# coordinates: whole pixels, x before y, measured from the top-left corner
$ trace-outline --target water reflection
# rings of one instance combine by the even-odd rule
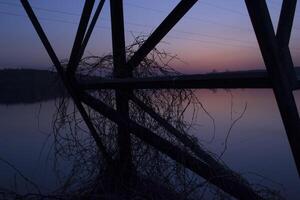
[[[300,183],[287,139],[275,100],[274,96],[271,90],[235,90],[231,92],[222,90],[215,92],[207,90],[197,91],[197,95],[206,109],[215,120],[216,128],[214,140],[209,142],[213,136],[213,125],[211,120],[204,112],[200,110],[195,122],[200,125],[196,128],[189,131],[198,137],[200,142],[207,148],[219,155],[224,149],[224,142],[231,124],[240,114],[247,103],[247,108],[244,115],[233,127],[228,138],[228,146],[223,158],[230,167],[235,170],[245,174],[249,179],[257,181],[261,179],[257,174],[267,177],[273,181],[265,181],[264,183],[282,190],[284,188],[287,199],[296,199],[300,194],[299,187]],[[52,137],[48,138],[51,128],[51,120],[54,110],[54,101],[43,102],[40,110],[40,104],[36,104],[5,106],[0,106],[0,118],[1,122],[0,139],[0,156],[9,161],[21,170],[25,174],[39,184],[45,190],[54,189],[59,183],[52,170],[53,152],[50,151],[52,142]],[[9,188],[14,188],[14,171],[2,163],[0,163],[0,186],[5,186]],[[299,110],[300,102],[300,92],[295,92],[295,96],[297,100]],[[191,112],[186,116],[191,119]]]
[[[58,183],[53,171],[53,152],[51,151],[52,139],[50,134],[51,132],[51,118],[54,111],[54,102],[52,101],[42,103],[5,106],[0,106],[1,115],[0,116],[1,125],[0,136],[0,156],[15,166],[25,175],[33,180],[40,186],[43,191],[49,191],[49,189],[53,189]],[[6,188],[15,189],[15,176],[17,172],[1,162],[0,165],[0,186]],[[23,191],[25,183],[20,176],[16,176],[18,181],[22,184],[17,185],[17,189]]]

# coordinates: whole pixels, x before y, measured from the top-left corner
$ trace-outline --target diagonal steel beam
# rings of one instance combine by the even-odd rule
[[[172,159],[181,164],[195,173],[204,178],[209,182],[215,185],[227,193],[238,199],[252,200],[255,199],[262,199],[251,187],[232,171],[226,168],[225,168],[210,156],[203,151],[202,150],[203,156],[205,161],[200,160],[166,140],[156,134],[150,130],[142,126],[130,119],[124,117],[118,112],[108,106],[100,100],[95,98],[84,92],[81,93],[81,98],[83,102],[98,112],[112,121],[118,124],[122,124],[127,126],[132,134],[139,138],[146,143],[152,146],[158,150],[162,153],[168,156]]]
[[[142,126],[130,119],[124,117],[118,112],[108,106],[100,100],[95,98],[84,92],[83,91],[80,95],[83,102],[101,114],[117,124],[121,124],[127,126],[132,134],[139,138],[146,143],[152,146],[175,161],[181,164],[195,173],[204,178],[209,182],[215,185],[227,193],[238,199],[252,200],[255,199],[263,199],[246,183],[242,180],[240,176],[236,176],[235,173],[219,164],[213,165],[218,162],[208,155],[209,159],[205,158],[209,163],[200,160],[166,140],[156,134],[150,130]]]
[[[220,164],[208,154],[200,147],[198,143],[192,140],[192,139],[187,132],[182,132],[177,129],[165,119],[142,101],[133,94],[128,98],[137,105],[145,112],[154,119],[164,128],[170,133],[176,137],[178,141],[179,141],[188,148],[197,156],[202,160],[211,166],[219,166],[216,168],[224,168],[218,165]]]
[[[280,16],[279,20],[278,25],[276,36],[278,40],[280,46],[288,46],[289,44],[290,39],[293,25],[297,3],[297,0],[283,0],[282,5]]]
[[[85,109],[81,103],[78,97],[78,91],[75,90],[76,86],[73,86],[75,82],[71,82],[69,78],[66,75],[63,68],[50,43],[37,18],[34,13],[28,1],[29,0],[21,0],[21,2],[26,12],[34,27],[44,46],[55,67],[65,86],[73,100],[82,117],[90,131],[91,134],[95,141],[97,146],[103,155],[104,158],[109,165],[113,164],[112,163],[112,159],[107,151],[98,134],[87,113]]]
[[[97,21],[100,15],[102,9],[105,2],[105,0],[100,0],[100,1],[95,12],[92,20],[89,26],[85,35],[82,43],[77,57],[75,57],[75,60],[73,64],[74,68],[72,70],[74,71],[70,73],[75,73],[75,72],[82,57],[84,53],[86,47],[89,41]]]
[[[283,62],[282,63],[281,56],[280,47],[274,31],[271,19],[266,2],[265,0],[245,0],[246,5],[252,22],[262,55],[273,86],[273,89],[285,128],[286,132],[291,148],[298,172],[298,175],[300,175],[300,120],[299,115],[294,97],[292,91],[293,87],[290,83],[288,74]]]
[[[132,69],[134,69],[144,58],[165,36],[178,22],[193,6],[197,1],[198,0],[181,0],[179,3],[164,20],[157,28],[149,37],[144,43],[135,53],[127,63],[128,66]]]
[[[295,85],[297,81],[297,76],[295,71],[294,66],[289,47],[289,43],[291,35],[295,13],[297,2],[297,0],[283,0],[280,16],[278,24],[276,36],[280,50],[282,59],[284,65],[287,70],[287,74],[291,85]]]
[[[89,21],[93,8],[95,1],[96,0],[86,0],[84,6],[80,21],[77,31],[76,35],[72,49],[68,65],[67,70],[67,74],[69,75],[73,75],[76,69],[75,63],[76,59],[79,55],[79,52],[82,45],[83,40]]]

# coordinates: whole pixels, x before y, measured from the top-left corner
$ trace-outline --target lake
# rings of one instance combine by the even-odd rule
[[[227,148],[222,158],[230,168],[245,175],[249,180],[265,184],[282,191],[284,195],[289,199],[297,199],[300,195],[300,179],[299,179],[285,132],[274,96],[271,90],[264,89],[262,90],[246,89],[248,90],[232,90],[231,92],[222,90],[213,91],[209,90],[200,90],[196,91],[198,97],[206,109],[215,120],[215,133],[213,130],[213,124],[211,118],[204,112],[200,109],[196,119],[197,127],[190,130],[191,134],[195,135],[204,146],[211,151],[219,155],[224,149],[224,142],[228,134],[228,131],[232,123],[241,113],[247,104],[246,110],[242,118],[235,123],[230,132],[227,143]],[[16,167],[25,175],[30,178],[40,186],[43,191],[51,191],[59,184],[59,180],[55,178],[53,170],[53,159],[51,129],[52,116],[54,113],[54,100],[40,103],[11,105],[10,106],[0,105],[0,122],[1,126],[0,135],[0,158],[7,160]],[[20,176],[15,176],[16,172],[3,162],[0,161],[0,187],[13,188],[21,188],[22,186],[15,184],[15,178],[21,182]],[[295,96],[298,103],[298,111],[300,107],[300,92],[295,92]],[[68,163],[64,162],[64,168],[68,168]],[[191,113],[187,113],[187,118],[191,117]]]

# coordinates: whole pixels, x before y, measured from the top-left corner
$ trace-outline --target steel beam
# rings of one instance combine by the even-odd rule
[[[132,72],[126,65],[125,37],[124,30],[123,7],[123,0],[110,0],[111,19],[112,37],[113,57],[114,73],[114,77],[118,78],[122,78],[131,77]],[[118,124],[118,135],[117,139],[118,143],[119,166],[121,173],[120,180],[123,184],[130,183],[130,180],[133,166],[132,161],[131,142],[130,133],[127,126],[123,124]],[[129,106],[127,94],[131,91],[121,90],[117,87],[115,91],[116,97],[116,107],[119,113],[125,118],[129,118]]]
[[[221,189],[225,192],[229,194],[238,199],[253,200],[253,199],[257,200],[264,199],[252,189],[248,184],[243,181],[240,176],[236,176],[234,172],[223,167],[218,162],[208,155],[204,155],[210,157],[203,160],[210,160],[209,163],[216,163],[216,165],[211,165],[201,160],[197,159],[189,153],[179,148],[167,140],[159,136],[150,130],[142,126],[130,119],[122,117],[122,114],[109,107],[104,103],[98,99],[95,98],[83,92],[79,94],[81,94],[81,100],[89,106],[104,116],[117,124],[121,124],[128,127],[132,134],[139,138],[144,142],[152,146],[159,151],[185,167],[189,169],[196,174],[197,174]]]
[[[227,72],[225,73],[206,74],[192,75],[184,75],[174,76],[160,77],[138,78],[128,78],[122,79],[118,78],[110,79],[97,79],[89,81],[80,81],[80,87],[86,90],[109,89],[117,89],[115,88],[124,89],[181,89],[185,88],[198,89],[227,89],[250,88],[272,88],[272,85],[267,73],[268,72],[249,72],[233,73]]]
[[[123,10],[122,0],[110,0],[113,52],[114,80],[103,80],[88,82],[78,85],[73,75],[82,56],[103,6],[104,0],[101,0],[91,23],[87,31],[89,21],[95,0],[86,0],[71,53],[70,59],[66,73],[61,65],[46,36],[27,0],[21,0],[24,7],[41,40],[73,100],[89,129],[99,149],[109,164],[113,162],[101,140],[81,101],[109,119],[118,124],[119,163],[123,180],[130,179],[132,171],[130,133],[132,133],[143,141],[157,149],[179,163],[198,174],[238,199],[262,199],[250,187],[223,174],[218,168],[212,168],[205,163],[149,130],[130,119],[128,100],[132,89],[199,88],[272,88],[274,92],[288,137],[299,174],[300,170],[300,120],[292,90],[300,88],[300,82],[296,77],[290,51],[288,46],[295,12],[296,0],[284,0],[278,26],[277,34],[276,36],[265,0],[245,0],[248,10],[266,66],[267,72],[224,73],[200,75],[191,75],[168,77],[138,78],[132,78],[132,71],[192,7],[198,0],[181,0],[180,2],[126,63]],[[117,110],[112,109],[99,100],[89,95],[80,89],[88,90],[93,89],[116,89],[116,104]],[[154,118],[165,126],[166,130],[175,132],[179,138],[187,144],[190,142],[164,120],[157,115],[150,109],[146,107],[138,99],[130,98],[145,110]]]
[[[284,63],[281,59],[281,55],[279,43],[274,31],[271,19],[266,2],[265,0],[245,0],[247,7],[254,29],[259,45],[262,54],[273,88],[273,89],[277,102],[286,131],[287,136],[289,141],[299,175],[300,175],[300,120],[299,115],[294,97],[292,92],[293,88],[289,80],[286,68],[284,67]]]
[[[44,46],[55,67],[65,86],[73,100],[83,119],[90,131],[91,135],[95,141],[97,146],[101,152],[104,158],[110,166],[112,164],[112,160],[110,156],[100,138],[85,109],[81,103],[78,97],[78,90],[77,92],[75,88],[77,88],[73,81],[72,83],[69,78],[66,75],[63,68],[50,43],[40,24],[31,7],[28,1],[29,0],[21,0],[21,2],[26,12],[34,27]]]
[[[283,0],[282,7],[278,24],[276,36],[280,50],[282,61],[286,70],[287,75],[289,79],[291,85],[295,85],[297,81],[297,76],[295,71],[294,66],[289,47],[289,43],[291,35],[295,13],[297,2],[297,0]]]
[[[193,6],[197,1],[198,0],[181,0],[179,3],[157,28],[142,45],[126,64],[132,69],[134,69],[153,49],[166,35],[182,18]]]
[[[70,76],[74,75],[74,73],[77,67],[75,64],[76,58],[78,58],[84,37],[89,21],[93,8],[95,1],[96,0],[86,0],[84,6],[80,21],[77,31],[73,46],[71,52],[67,69],[67,75]]]
[[[105,2],[105,0],[100,0],[98,5],[91,22],[87,30],[82,43],[77,57],[76,57],[73,66],[74,64],[74,68],[72,73],[76,73],[75,72],[82,57],[84,53],[86,47],[91,36],[95,26],[100,14],[102,9]]]

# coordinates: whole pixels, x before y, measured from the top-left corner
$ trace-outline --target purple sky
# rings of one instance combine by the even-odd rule
[[[200,0],[163,40],[159,47],[178,56],[183,62],[173,62],[173,66],[180,71],[189,73],[196,72],[250,69],[264,66],[243,0]],[[48,68],[51,64],[50,60],[36,34],[18,0],[0,0],[0,22],[1,26],[0,33],[0,68]],[[84,0],[30,0],[60,59],[68,58],[72,46]],[[176,4],[179,0],[124,0],[124,6],[126,37],[127,45],[131,42],[133,35],[150,34]],[[87,49],[86,54],[101,55],[111,52],[109,0],[107,0],[104,9]],[[290,46],[295,65],[300,65],[300,12],[297,8],[294,28]],[[282,0],[268,0],[269,7],[276,27],[278,19]]]

